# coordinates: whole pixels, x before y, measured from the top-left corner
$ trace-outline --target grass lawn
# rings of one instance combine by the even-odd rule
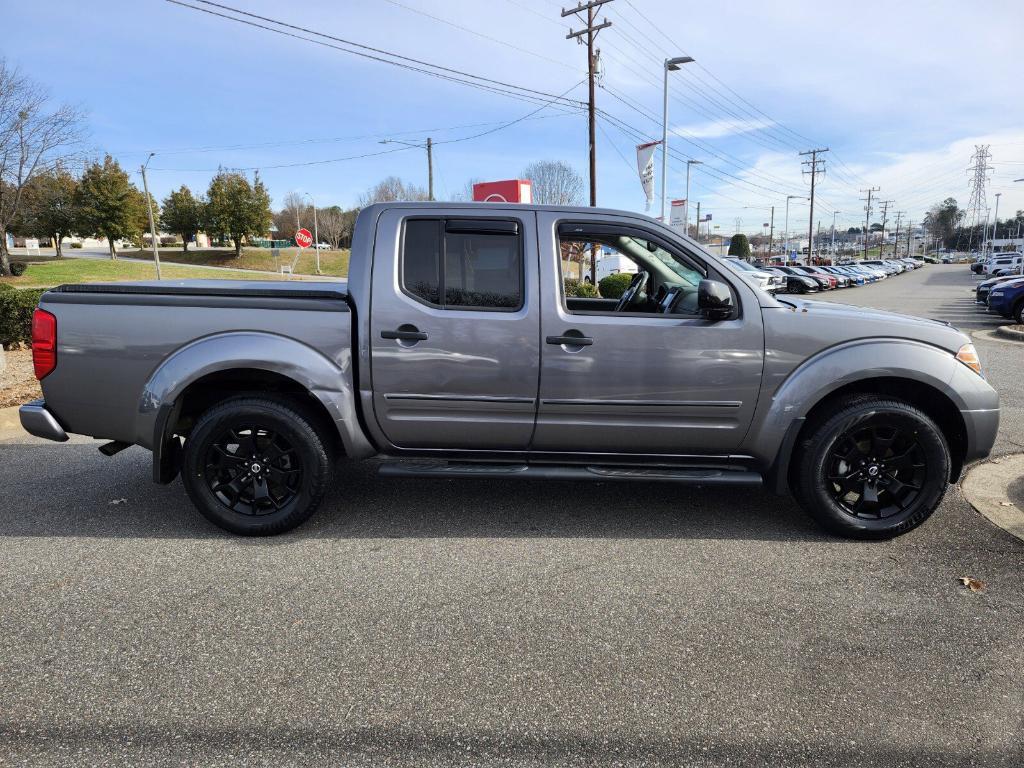
[[[62,259],[39,263],[30,263],[25,273],[18,277],[1,277],[0,282],[22,287],[50,287],[66,283],[152,280],[156,278],[153,265],[135,262],[87,259]],[[264,275],[243,270],[217,271],[173,264],[164,264],[162,259],[161,270],[163,279],[275,279],[275,275]]]
[[[240,256],[236,259],[233,250],[207,249],[190,249],[183,253],[180,248],[160,248],[161,263],[199,264],[248,270],[279,271],[279,264],[290,265],[298,254],[298,259],[294,267],[295,274],[315,275],[316,255],[311,249],[304,249],[300,255],[297,248],[280,249],[280,259],[275,261],[270,248],[243,248]],[[350,252],[346,249],[320,252],[321,273],[326,276],[347,277]],[[150,260],[153,254],[148,250],[130,250],[120,255]]]

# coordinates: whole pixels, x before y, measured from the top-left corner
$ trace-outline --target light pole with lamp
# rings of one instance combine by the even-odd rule
[[[146,169],[150,161],[156,155],[152,151],[148,157],[146,162],[141,166],[140,170],[143,180],[146,199],[148,216],[151,234],[151,245],[153,254],[157,280],[161,280],[161,273],[158,249],[152,200],[149,194],[146,173]]]
[[[688,215],[690,190],[690,170],[692,165],[702,164],[702,161],[693,159],[688,159],[686,162],[686,191],[684,205],[684,215],[685,219],[684,224],[684,234],[688,237],[688,227],[689,219]]]
[[[788,261],[790,248],[789,245],[789,237],[788,220],[790,200],[796,199],[801,200],[807,200],[807,198],[803,196],[789,195],[786,199],[785,230],[784,238],[785,242],[785,247],[784,262]]]
[[[315,269],[317,275],[322,275],[320,263],[320,255],[317,218],[317,211],[315,201],[311,194],[307,192],[303,195],[309,198],[313,208],[314,228],[314,244],[316,268]]]
[[[405,142],[400,140],[384,139],[378,142],[382,144],[396,143],[415,148],[420,148],[426,150],[428,165],[428,201],[434,201],[433,184],[432,147],[433,145],[432,140],[429,136],[424,143]]]
[[[995,200],[996,198],[992,230],[990,253],[995,254],[995,242],[998,224],[998,211],[1001,194],[1001,192],[995,193]]]
[[[836,218],[839,211],[833,211],[833,220],[831,240],[831,254],[834,258],[836,255],[835,246],[836,224]]]
[[[661,189],[661,221],[667,225],[666,214],[666,186],[668,161],[667,149],[668,131],[667,127],[668,117],[668,73],[679,69],[680,65],[693,62],[693,58],[689,56],[683,56],[664,60],[664,75],[663,110],[662,168]]]

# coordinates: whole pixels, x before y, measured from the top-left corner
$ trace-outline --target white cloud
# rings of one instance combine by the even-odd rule
[[[778,123],[768,119],[751,119],[749,120],[720,120],[696,124],[675,126],[672,130],[697,138],[719,138],[758,131],[773,127]]]

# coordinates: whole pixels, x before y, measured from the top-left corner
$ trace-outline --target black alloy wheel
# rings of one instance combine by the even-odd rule
[[[228,508],[241,514],[258,516],[278,511],[297,497],[302,484],[302,463],[293,445],[280,434],[255,424],[233,427],[225,426],[209,445],[205,458],[205,480],[211,492]]]
[[[832,497],[839,506],[852,516],[868,519],[883,519],[904,511],[910,507],[921,492],[927,478],[926,457],[915,430],[906,425],[899,426],[879,416],[874,416],[853,426],[839,437],[831,450],[827,478]]]
[[[329,483],[333,466],[332,444],[325,427],[311,409],[303,404],[283,397],[239,398],[217,404],[200,416],[185,441],[182,479],[190,499],[207,519],[224,529],[242,535],[274,535],[294,528],[309,518],[317,508]]]
[[[809,515],[830,532],[853,538],[887,538],[905,533],[924,522],[941,502],[950,479],[951,455],[944,435],[930,416],[911,404],[882,395],[853,395],[832,405],[805,427],[792,460],[791,486],[796,499]]]

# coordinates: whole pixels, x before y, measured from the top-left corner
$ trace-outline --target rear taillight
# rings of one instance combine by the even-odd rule
[[[56,319],[51,313],[37,308],[33,314],[32,325],[32,347],[34,370],[37,379],[42,380],[55,369],[57,362],[57,334]]]

